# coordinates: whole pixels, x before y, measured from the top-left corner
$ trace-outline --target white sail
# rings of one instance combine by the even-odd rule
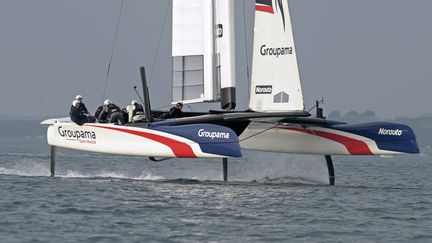
[[[217,91],[214,86],[215,74],[215,60],[214,56],[215,50],[213,9],[214,5],[213,0],[173,0],[172,50],[173,62],[173,85],[172,102],[182,101],[186,103],[203,102],[213,101],[217,99]]]
[[[253,55],[251,85],[249,109],[256,111],[264,112],[285,111],[300,111],[304,110],[304,104],[298,68],[292,28],[288,4],[288,1],[276,0],[256,0],[255,23],[254,32]]]

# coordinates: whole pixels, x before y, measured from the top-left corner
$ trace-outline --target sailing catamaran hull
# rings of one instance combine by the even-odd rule
[[[240,136],[241,148],[264,151],[303,154],[326,155],[379,155],[402,154],[414,154],[419,152],[414,133],[408,126],[398,124],[381,122],[377,123],[368,123],[356,125],[339,124],[330,126],[311,126],[296,124],[285,124],[277,125],[266,123],[252,122]]]
[[[169,127],[162,126],[151,128],[127,126],[120,126],[112,124],[92,124],[88,123],[80,126],[70,122],[61,122],[52,124],[48,128],[47,135],[48,143],[52,146],[95,152],[124,155],[141,156],[151,157],[204,158],[241,157],[241,153],[238,138],[234,132],[228,128],[220,126],[207,124],[198,124]]]

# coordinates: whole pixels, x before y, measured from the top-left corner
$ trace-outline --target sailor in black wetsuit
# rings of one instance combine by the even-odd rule
[[[91,115],[88,111],[84,103],[83,102],[83,97],[81,95],[77,95],[76,98],[76,100],[78,100],[80,104],[79,103],[80,114],[81,114],[87,117],[87,122],[95,122],[95,117],[91,116]]]
[[[102,105],[98,107],[95,113],[95,116],[96,122],[101,123],[106,123],[108,122],[108,118],[107,113],[105,113],[101,115],[102,112],[104,108],[104,105]]]
[[[137,113],[138,112],[142,112],[143,114],[144,110],[143,106],[136,101],[137,100],[132,100],[131,105],[135,106],[135,109],[133,111],[133,115],[134,117]]]
[[[98,115],[97,119],[100,121],[106,121],[109,123],[114,123],[123,125],[125,123],[121,114],[121,109],[110,100],[108,99],[104,101],[104,104],[101,110]]]
[[[77,100],[72,101],[72,105],[69,114],[72,121],[79,125],[83,125],[84,123],[88,122],[88,120],[87,116],[81,113],[80,104],[81,103]]]
[[[184,117],[184,115],[182,111],[183,105],[181,102],[178,102],[175,107],[172,107],[169,112],[167,116],[165,117],[168,118],[179,118]]]
[[[80,102],[79,108],[80,108],[81,113],[87,116],[90,116],[90,114],[87,109],[84,103],[83,102],[83,97],[80,95],[78,95],[74,98]]]

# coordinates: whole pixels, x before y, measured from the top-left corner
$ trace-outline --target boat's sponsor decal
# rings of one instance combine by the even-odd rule
[[[285,92],[282,91],[280,92],[275,95],[274,96],[273,103],[289,103],[289,95]]]
[[[207,131],[203,129],[200,129],[198,132],[198,136],[201,137],[207,138],[211,138],[212,140],[216,138],[221,139],[229,139],[230,135],[229,133],[225,132],[215,132]]]
[[[398,129],[390,129],[380,128],[378,132],[379,135],[396,136],[402,136],[403,132],[402,130]]]
[[[116,131],[130,134],[146,138],[165,145],[169,147],[177,158],[195,158],[197,157],[194,152],[191,146],[190,145],[183,142],[160,135],[142,131],[131,130],[123,128],[115,127],[108,127],[93,125],[86,125],[88,126],[97,127],[97,128],[113,130]]]
[[[272,1],[274,0],[256,0],[256,8],[255,6],[256,11],[259,11],[273,14],[274,12],[272,4],[273,4]]]
[[[277,59],[279,56],[288,55],[292,55],[293,53],[293,47],[267,47],[267,45],[263,44],[260,49],[260,54],[263,56],[276,56]]]
[[[272,94],[272,85],[257,85],[255,88],[255,94]]]
[[[88,143],[95,144],[96,142],[96,133],[92,131],[76,130],[69,129],[65,129],[61,126],[59,126],[57,130],[59,135],[67,140],[78,141],[81,143]]]
[[[373,154],[368,145],[363,141],[345,136],[328,132],[321,131],[301,128],[285,127],[281,126],[278,128],[280,128],[293,131],[301,132],[312,135],[321,137],[340,143],[345,146],[348,151],[351,155],[373,155]]]
[[[285,17],[282,0],[276,0],[277,4],[277,9],[280,10],[283,24],[284,30],[285,32],[285,25],[286,25],[285,21]]]
[[[267,13],[274,14],[275,12],[273,6],[273,0],[256,0],[256,3],[255,10]],[[286,24],[284,11],[283,4],[283,0],[275,0],[276,4],[275,5],[276,11],[280,11],[280,16],[282,17],[282,21],[284,29],[285,32],[285,26]]]

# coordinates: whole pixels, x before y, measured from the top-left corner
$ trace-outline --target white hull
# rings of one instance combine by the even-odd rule
[[[289,126],[283,125],[275,127],[273,124],[263,123],[251,123],[239,138],[241,147],[245,149],[276,152],[299,154],[326,155],[377,155],[404,154],[400,152],[379,149],[375,141],[369,138],[329,128],[311,126],[304,128],[297,126]]]
[[[48,144],[52,146],[94,152],[124,155],[155,157],[201,158],[215,158],[228,157],[220,154],[208,153],[203,152],[199,143],[186,138],[169,133],[148,128],[121,126],[110,124],[86,124],[79,126],[70,122],[61,122],[49,126],[47,133]]]

